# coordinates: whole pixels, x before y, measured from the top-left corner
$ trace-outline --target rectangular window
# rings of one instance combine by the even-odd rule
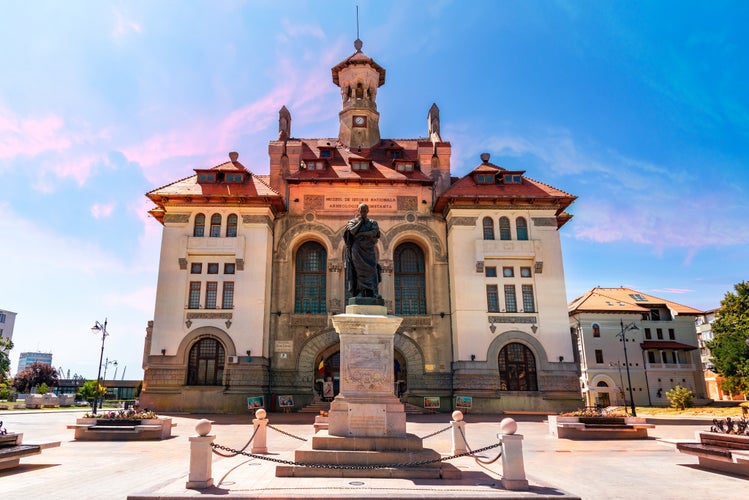
[[[488,277],[497,277],[497,271],[496,267],[492,267],[485,267],[485,276]]]
[[[517,304],[515,292],[515,285],[504,285],[504,292],[505,298],[506,312],[517,312]]]
[[[352,170],[359,171],[368,170],[369,168],[369,162],[352,162],[351,165]]]
[[[225,309],[233,309],[234,287],[234,282],[229,281],[223,283],[223,287],[222,308]]]
[[[522,285],[523,308],[525,313],[535,312],[535,305],[533,293],[533,289],[532,285]]]
[[[0,313],[0,323],[5,323],[6,318],[6,314],[4,313]]]
[[[656,363],[656,355],[654,351],[648,351],[648,362],[652,364],[652,363]]]
[[[199,307],[201,284],[202,283],[196,281],[190,282],[190,287],[188,303],[188,309],[198,309]]]
[[[598,349],[595,350],[595,355],[596,363],[599,364],[603,364],[603,355],[602,350]]]
[[[499,308],[498,293],[497,285],[486,285],[487,308],[489,312],[499,312]]]
[[[217,304],[217,282],[207,282],[206,292],[205,309],[215,309]]]
[[[235,263],[225,263],[224,266],[224,274],[235,274]]]
[[[403,172],[412,172],[414,169],[414,164],[411,162],[398,162],[397,167],[396,167],[398,171]]]
[[[520,269],[520,273],[521,277],[525,278],[529,278],[532,277],[531,268],[529,267],[521,267]]]
[[[512,267],[503,267],[502,269],[503,277],[514,277],[514,268]]]
[[[320,157],[323,158],[330,158],[331,156],[331,150],[329,149],[321,149],[320,152]]]
[[[673,328],[669,328],[668,331],[669,339],[671,340],[675,340],[675,331]]]
[[[208,263],[207,268],[207,273],[210,274],[218,274],[219,268],[219,267],[218,263]]]
[[[662,328],[658,328],[656,329],[657,339],[661,340],[665,337],[663,337],[663,332]]]
[[[202,272],[202,263],[192,263],[191,266],[191,274],[201,274]]]
[[[645,339],[648,340],[652,339],[652,337],[651,328],[646,328],[644,329]]]

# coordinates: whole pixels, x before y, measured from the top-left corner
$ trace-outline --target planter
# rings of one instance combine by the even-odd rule
[[[711,432],[697,432],[699,442],[687,442],[677,443],[677,450],[683,453],[697,456],[700,465],[704,468],[716,471],[749,477],[749,436]]]
[[[647,429],[656,427],[646,423],[645,417],[588,417],[549,415],[548,419],[549,433],[557,438],[578,439],[647,439]]]
[[[58,395],[58,402],[60,406],[64,407],[68,407],[73,405],[75,401],[75,394],[60,394],[62,395]]]
[[[95,418],[85,417],[76,419],[76,424],[66,426],[75,430],[75,440],[102,440],[106,441],[167,439],[171,437],[172,418],[135,419],[121,418],[117,419],[107,418]]]

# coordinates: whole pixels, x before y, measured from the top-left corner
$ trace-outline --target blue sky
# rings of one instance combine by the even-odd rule
[[[285,104],[292,113],[292,136],[335,137],[341,95],[331,81],[330,68],[354,52],[356,1],[67,1],[5,2],[0,20],[0,46],[4,47],[0,89],[0,308],[18,312],[12,356],[14,371],[20,351],[53,351],[55,367],[95,378],[101,340],[89,331],[94,320],[110,322],[104,357],[118,361],[118,375],[139,379],[146,324],[153,316],[161,226],[148,216],[147,191],[227,160],[227,152],[237,150],[244,165],[257,173],[267,173],[267,141],[277,136],[277,110]],[[597,286],[627,286],[700,309],[714,308],[735,283],[749,279],[749,66],[748,2],[516,1],[358,1],[363,51],[387,70],[387,81],[377,94],[383,137],[404,138],[427,136],[426,115],[433,101],[440,107],[442,137],[453,144],[452,174],[462,176],[478,164],[481,152],[490,152],[492,162],[577,195],[572,220],[561,230],[568,299]]]

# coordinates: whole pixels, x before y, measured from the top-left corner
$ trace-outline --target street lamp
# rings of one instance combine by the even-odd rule
[[[93,405],[92,409],[92,413],[96,414],[97,410],[98,394],[101,378],[101,371],[103,359],[104,345],[105,340],[108,335],[106,328],[107,324],[107,320],[106,317],[103,325],[96,320],[94,325],[91,329],[92,333],[97,334],[101,333],[102,337],[101,338],[102,343],[97,377],[97,381],[95,389]]]
[[[625,326],[620,318],[621,332],[615,336],[620,337],[623,345],[625,360],[625,366],[627,375],[631,409],[632,416],[636,416],[636,412],[635,408],[633,392],[631,381],[626,344],[626,340],[625,333],[628,331],[640,330],[634,323],[630,323]]]
[[[116,379],[116,371],[118,364],[119,363],[115,360],[110,360],[107,358],[104,362],[104,371],[103,380],[107,380],[106,376],[108,367],[112,363],[115,367],[115,374],[114,378]]]

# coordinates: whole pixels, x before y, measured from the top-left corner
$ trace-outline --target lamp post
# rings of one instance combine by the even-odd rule
[[[95,389],[94,398],[92,409],[93,414],[96,414],[97,410],[98,397],[98,393],[101,379],[101,370],[103,361],[103,357],[104,347],[105,340],[108,335],[106,328],[107,324],[107,320],[106,317],[103,325],[96,320],[94,325],[91,329],[92,333],[97,334],[101,333],[102,337],[101,338],[101,350],[97,377],[97,381]]]
[[[104,362],[103,367],[104,365],[104,371],[103,380],[107,380],[106,376],[109,364],[113,364],[117,370],[118,361],[114,360],[110,360],[107,358]],[[114,379],[115,377],[116,379],[116,373],[115,375]]]
[[[620,318],[621,332],[616,336],[621,338],[623,345],[625,360],[625,366],[627,375],[631,409],[632,416],[636,416],[635,406],[630,374],[626,344],[626,337],[625,335],[627,331],[640,330],[634,323],[630,323],[625,326]]]

